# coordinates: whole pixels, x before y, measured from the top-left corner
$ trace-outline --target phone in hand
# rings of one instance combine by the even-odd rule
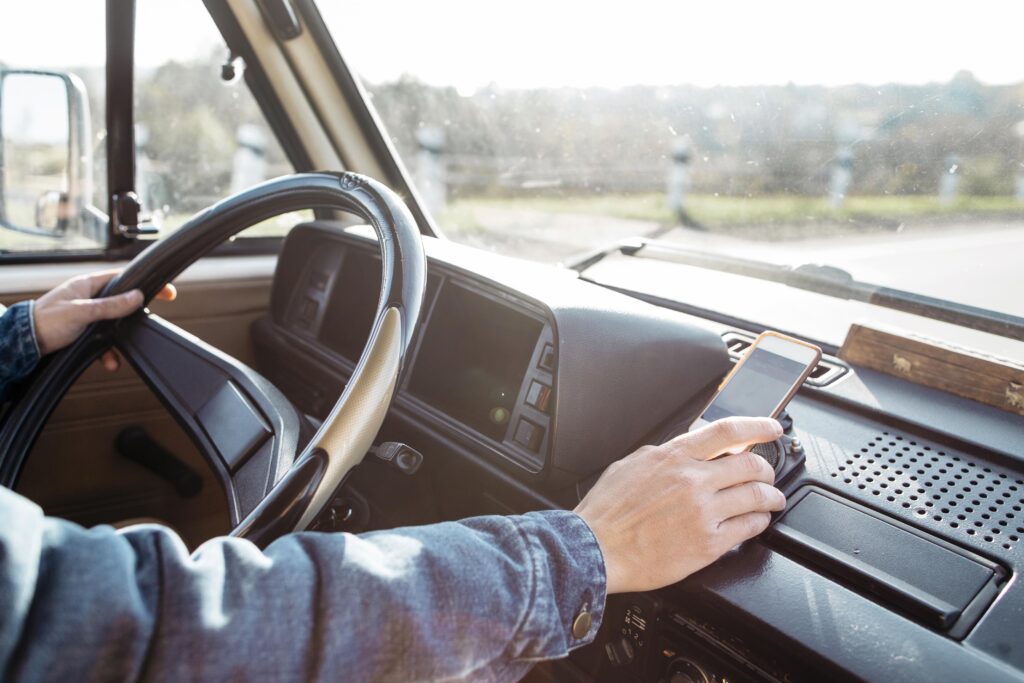
[[[734,416],[768,417],[777,418],[821,358],[821,349],[814,345],[774,331],[766,331],[759,336],[723,381],[714,397],[690,428],[692,430],[719,419]]]

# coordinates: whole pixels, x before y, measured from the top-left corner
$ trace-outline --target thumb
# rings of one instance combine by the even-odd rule
[[[136,289],[116,296],[85,300],[80,303],[81,310],[84,318],[83,322],[89,323],[99,320],[105,320],[114,319],[126,316],[138,309],[142,304],[144,298],[142,292]]]

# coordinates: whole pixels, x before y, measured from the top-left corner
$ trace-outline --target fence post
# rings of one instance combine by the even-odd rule
[[[416,184],[420,195],[431,214],[436,216],[446,208],[447,190],[447,178],[444,155],[446,139],[443,129],[433,126],[418,129],[416,136],[418,147],[416,159]]]
[[[266,180],[267,172],[267,162],[266,157],[267,139],[263,131],[257,126],[253,124],[243,124],[236,130],[236,137],[237,147],[232,160],[231,189],[231,194],[235,194]]]
[[[667,183],[667,205],[672,214],[682,223],[687,223],[686,201],[691,185],[690,163],[692,156],[690,143],[687,137],[675,139],[671,152],[672,162]]]
[[[830,202],[833,208],[838,209],[844,205],[851,184],[854,161],[854,154],[848,146],[843,145],[838,148],[830,168],[830,183],[829,188]]]
[[[1015,130],[1020,140],[1018,148],[1018,160],[1016,174],[1016,198],[1019,203],[1024,203],[1024,119],[1016,123]]]
[[[954,154],[950,154],[945,158],[943,171],[940,177],[939,192],[939,200],[941,204],[946,205],[951,204],[957,197],[960,182],[961,172],[959,157]]]

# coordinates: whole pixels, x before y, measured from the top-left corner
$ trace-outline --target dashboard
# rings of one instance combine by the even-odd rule
[[[1020,417],[826,356],[783,416],[786,433],[776,447],[777,479],[790,501],[766,534],[677,585],[649,593],[611,597],[596,643],[534,670],[533,680],[623,681],[958,680],[1024,680],[1024,591],[1016,580],[1024,555],[1024,430]],[[575,506],[608,464],[642,444],[657,442],[685,429],[755,333],[661,303],[657,305],[584,281],[576,273],[488,254],[441,240],[425,239],[429,276],[420,329],[381,438],[404,441],[425,454],[425,474],[379,478],[358,470],[351,485],[386,509],[423,497],[437,498],[438,510],[415,518],[419,523],[468,515]],[[260,369],[313,421],[328,411],[351,372],[370,331],[380,285],[380,264],[371,230],[315,221],[292,230],[279,260],[270,315],[253,326]],[[396,523],[380,509],[377,524]]]
[[[491,456],[493,464],[543,481],[575,484],[580,478],[601,471],[614,457],[595,459],[594,452],[624,453],[639,444],[639,437],[672,419],[681,403],[705,397],[730,364],[720,336],[657,307],[583,283],[567,272],[511,261],[497,256],[456,251],[431,255],[421,324],[400,383],[395,410],[426,425],[444,425],[446,435]],[[368,338],[380,287],[380,263],[371,231],[341,231],[329,223],[299,226],[289,236],[280,259],[271,301],[272,315],[258,323],[253,336],[264,361],[259,368],[309,415],[322,416],[335,400]],[[436,240],[426,245],[436,251],[456,246]],[[624,423],[640,426],[642,432],[621,429]],[[636,396],[627,406],[620,398],[626,393]]]

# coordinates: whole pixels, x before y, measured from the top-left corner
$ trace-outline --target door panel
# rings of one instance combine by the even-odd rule
[[[224,494],[207,464],[186,435],[126,362],[119,370],[110,374],[97,365],[89,368],[71,388],[50,419],[31,454],[17,487],[19,492],[40,504],[49,513],[87,525],[115,522],[134,517],[154,517],[176,528],[191,546],[229,529]],[[175,281],[179,294],[175,302],[154,302],[151,310],[250,366],[255,362],[250,333],[251,323],[268,311],[275,257],[204,258]],[[196,497],[181,499],[170,484],[145,468],[120,456],[114,446],[117,433],[131,425],[143,426],[153,439],[203,476],[203,488]],[[37,296],[75,274],[110,268],[111,264],[49,264],[0,268],[0,302],[7,304]]]

